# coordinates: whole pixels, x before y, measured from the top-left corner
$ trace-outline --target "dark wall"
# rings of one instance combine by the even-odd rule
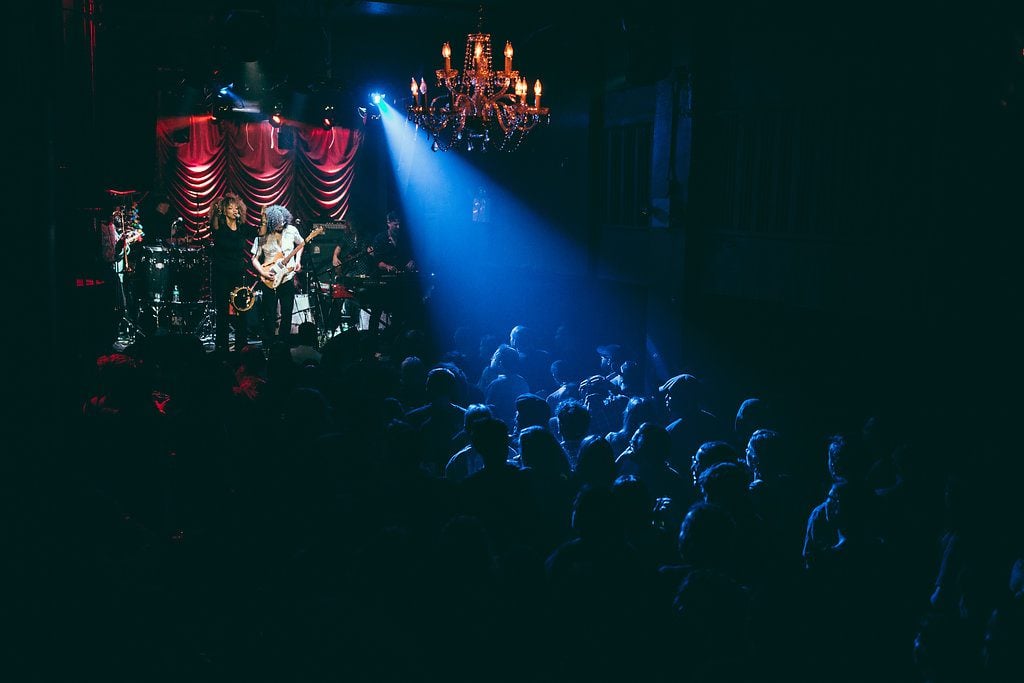
[[[865,398],[898,387],[900,398],[981,396],[989,408],[1000,401],[982,388],[992,376],[983,366],[997,364],[1005,328],[999,323],[1012,308],[1000,275],[1015,213],[1007,183],[1020,181],[1019,111],[1004,101],[1008,66],[1019,65],[1020,46],[1006,40],[1005,26],[1012,18],[996,4],[970,8],[886,9],[884,22],[867,10],[837,20],[819,15],[750,12],[745,17],[705,14],[694,53],[694,177],[690,267],[694,272],[692,293],[700,319],[719,329],[721,339],[747,339],[733,345],[768,368],[777,360],[781,373],[809,378],[809,391],[854,391]],[[942,370],[952,362],[972,368],[953,377]]]

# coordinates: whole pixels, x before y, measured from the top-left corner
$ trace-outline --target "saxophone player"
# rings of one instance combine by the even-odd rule
[[[211,275],[211,291],[215,306],[215,350],[224,353],[228,351],[230,327],[234,327],[234,351],[239,352],[248,342],[247,310],[237,309],[232,300],[232,293],[236,288],[244,286],[249,278],[247,274],[249,243],[256,238],[256,231],[246,223],[247,209],[239,196],[229,192],[213,202],[210,221],[212,242],[210,249]]]

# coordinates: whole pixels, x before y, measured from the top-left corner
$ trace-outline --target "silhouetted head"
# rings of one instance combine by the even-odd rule
[[[637,428],[645,422],[653,422],[657,417],[657,405],[654,400],[648,397],[633,397],[628,401],[623,414],[623,432],[631,435],[636,432]]]
[[[615,479],[616,468],[615,457],[611,444],[602,436],[590,435],[583,439],[580,447],[575,474],[576,478],[582,483],[600,487],[606,487],[611,486]]]
[[[628,528],[636,528],[650,525],[653,517],[653,503],[649,489],[641,480],[631,475],[625,475],[617,478],[612,485],[611,489],[616,501],[619,513]]]
[[[568,361],[559,359],[553,362],[550,367],[550,371],[553,378],[560,386],[577,380],[579,375],[573,369],[571,365]]]
[[[769,417],[766,403],[761,398],[747,398],[742,402],[737,410],[734,422],[734,430],[742,444],[747,441],[756,429],[775,427]]]
[[[732,561],[736,542],[736,525],[731,515],[723,507],[703,502],[699,502],[690,507],[681,524],[677,544],[679,553],[684,563],[695,567],[712,568],[727,568]]]
[[[492,367],[497,369],[504,374],[514,374],[518,373],[520,365],[520,357],[518,351],[506,344],[501,344],[494,352],[491,363]]]
[[[748,498],[751,480],[750,471],[745,465],[738,462],[722,462],[711,467],[702,472],[698,480],[698,484],[704,497],[705,502],[722,505],[727,508],[732,508]]]
[[[396,211],[389,211],[386,216],[387,233],[390,235],[394,235],[401,232],[401,223],[399,215]]]
[[[559,432],[565,440],[581,440],[587,433],[591,419],[590,412],[582,402],[576,399],[566,399],[559,403],[556,412]]]
[[[487,404],[472,404],[468,406],[464,415],[464,427],[467,432],[471,432],[475,426],[481,422],[486,418],[494,418],[493,413],[491,409]]]
[[[523,467],[529,467],[543,475],[568,475],[569,465],[565,452],[553,434],[545,428],[533,425],[520,433],[520,450]]]
[[[455,375],[449,368],[434,368],[427,374],[426,381],[426,391],[431,400],[446,400],[450,401],[456,397],[458,388],[457,380]]]
[[[659,465],[665,462],[670,454],[671,443],[669,435],[663,426],[650,422],[645,422],[636,430],[631,439],[629,447],[632,451],[634,460],[639,463],[653,465]]]
[[[300,345],[315,346],[317,342],[317,331],[316,324],[311,321],[304,321],[298,325],[296,340]]]
[[[735,448],[729,443],[722,441],[710,441],[702,444],[691,458],[691,472],[693,484],[698,485],[699,478],[704,471],[717,464],[726,462],[735,463],[741,458]]]
[[[775,431],[768,429],[757,429],[751,436],[747,444],[745,452],[745,461],[756,479],[761,479],[786,473],[787,467],[787,453],[781,436]]]
[[[529,351],[535,349],[535,337],[531,329],[523,325],[518,325],[511,329],[509,340],[509,345],[521,352]]]
[[[473,447],[480,455],[484,461],[485,467],[497,467],[506,462],[508,455],[508,438],[507,427],[502,421],[492,417],[484,417],[474,424],[470,432],[470,442]]]
[[[542,398],[534,394],[522,394],[516,400],[516,413],[515,422],[517,429],[521,431],[532,426],[539,426],[546,427],[551,416],[551,409],[547,402]]]
[[[671,378],[661,385],[659,390],[665,396],[665,404],[671,415],[678,416],[684,416],[699,410],[703,391],[701,383],[695,376],[684,373]]]
[[[642,391],[643,381],[643,375],[641,371],[639,363],[633,360],[627,360],[620,365],[618,370],[622,380],[622,389],[625,394],[636,394]]]
[[[622,363],[627,360],[627,355],[622,345],[616,344],[607,344],[596,347],[596,350],[600,358],[601,370],[606,374],[613,372],[617,372]]]
[[[828,466],[829,472],[834,481],[844,480],[859,483],[864,479],[871,464],[868,460],[867,454],[859,437],[854,435],[834,435],[829,439],[828,450]]]

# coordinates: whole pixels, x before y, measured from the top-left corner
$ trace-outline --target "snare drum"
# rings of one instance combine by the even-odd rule
[[[318,283],[320,291],[332,299],[347,299],[354,298],[354,294],[350,290],[340,283],[324,283]]]

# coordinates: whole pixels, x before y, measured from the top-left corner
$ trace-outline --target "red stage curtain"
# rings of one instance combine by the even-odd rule
[[[157,126],[158,183],[167,188],[175,208],[193,234],[201,238],[208,229],[208,214],[213,200],[229,190],[241,196],[249,209],[248,220],[254,225],[259,219],[261,207],[283,203],[295,216],[311,219],[323,216],[339,221],[348,209],[354,172],[354,161],[362,139],[362,131],[340,128],[325,129],[287,121],[288,128],[275,128],[266,121],[248,122],[215,121],[208,115],[158,119]]]

